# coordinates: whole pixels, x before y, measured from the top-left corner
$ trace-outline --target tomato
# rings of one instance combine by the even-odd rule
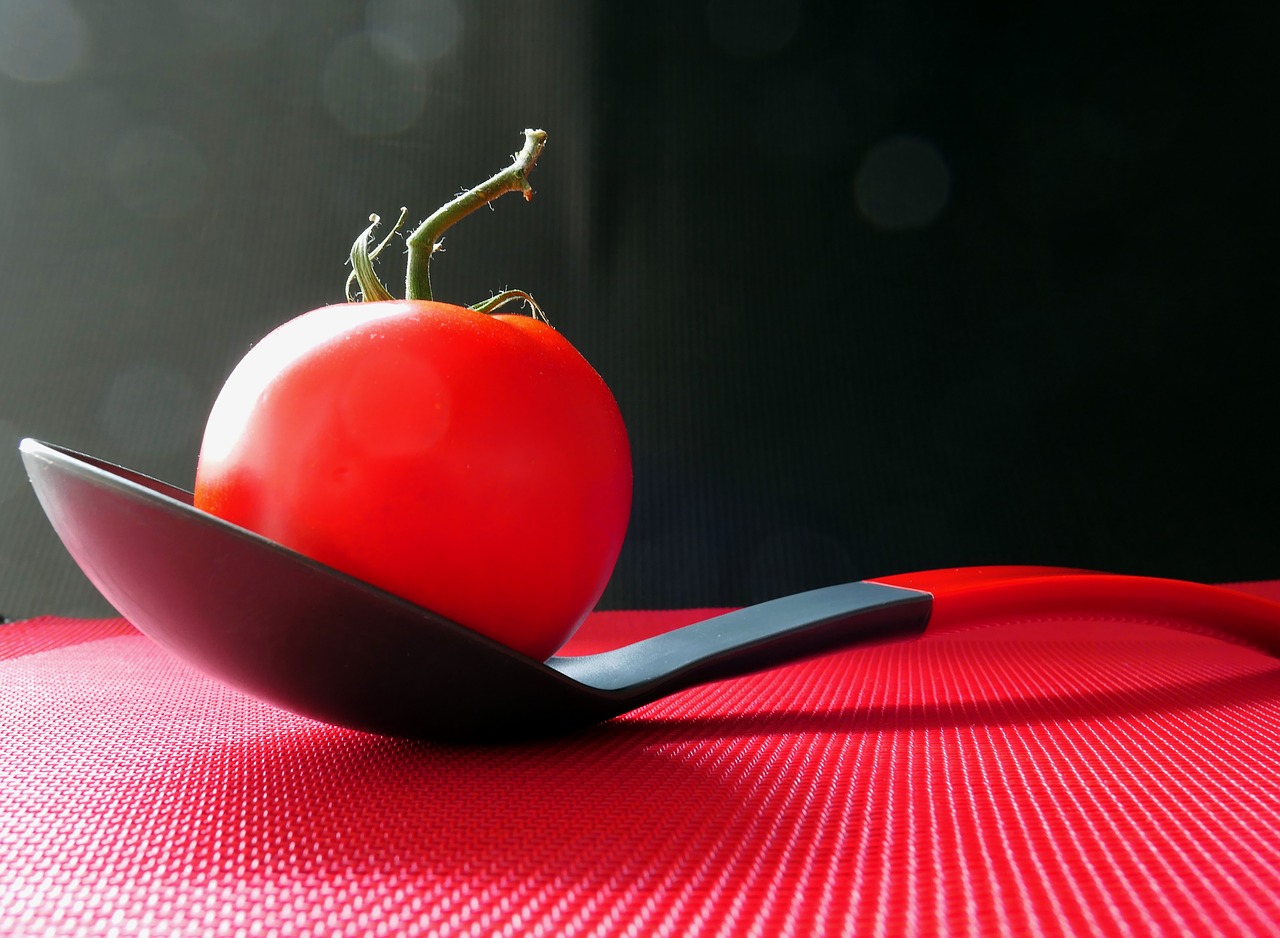
[[[514,298],[539,308],[524,291],[508,290],[472,308],[433,302],[428,266],[447,227],[509,191],[533,195],[527,179],[547,140],[544,130],[526,129],[524,146],[508,167],[440,208],[407,236],[406,300],[395,300],[378,279],[371,263],[392,237],[369,249],[377,215],[352,247],[348,296],[355,282],[366,301],[318,308],[280,326],[249,352],[228,378],[210,414],[196,471],[195,506],[444,616],[534,658],[545,659],[568,639],[601,597],[619,553],[629,519],[632,483],[629,443],[619,409],[605,383],[566,339],[538,317],[489,314]]]
[[[194,482],[196,506],[446,617],[532,657],[544,660],[565,642],[596,604],[614,568],[628,524],[632,489],[631,454],[622,416],[606,384],[565,338],[542,320],[522,315],[493,315],[458,306],[420,300],[391,300],[324,306],[283,324],[254,347],[232,372],[210,413]]]

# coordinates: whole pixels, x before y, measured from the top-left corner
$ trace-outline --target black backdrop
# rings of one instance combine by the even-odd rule
[[[283,319],[341,297],[346,249],[370,212],[419,217],[505,163],[527,125],[550,132],[529,206],[511,196],[454,229],[432,272],[438,297],[471,303],[506,285],[528,289],[612,386],[631,431],[637,482],[632,524],[605,607],[737,604],[840,580],[939,566],[1001,562],[1058,564],[1210,580],[1280,577],[1271,412],[1276,394],[1272,259],[1277,198],[1276,11],[1268,5],[1112,4],[929,3],[924,0],[610,3],[470,0],[112,0],[8,0],[0,13],[0,440],[0,614],[106,612],[50,532],[21,473],[16,440],[35,435],[189,485],[205,413],[226,373],[250,344]]]

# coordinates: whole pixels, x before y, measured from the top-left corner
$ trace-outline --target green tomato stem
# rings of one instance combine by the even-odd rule
[[[506,290],[470,307],[470,309],[485,313],[492,313],[506,304],[517,301],[523,302],[529,308],[534,319],[539,319],[545,323],[549,324],[549,320],[534,299],[527,292],[520,290]]]
[[[368,245],[380,220],[379,215],[373,214],[369,219],[371,223],[354,243],[350,254],[351,272],[348,277],[346,285],[346,296],[349,302],[356,299],[352,288],[358,285],[361,301],[377,301],[394,299],[376,275],[372,262],[387,245],[396,232],[401,227],[408,211],[402,207],[398,220],[385,238],[373,251],[369,251]]]
[[[547,135],[542,130],[525,130],[525,142],[521,151],[514,156],[512,164],[483,183],[463,193],[439,209],[406,238],[408,257],[406,277],[406,298],[414,300],[432,300],[429,271],[431,257],[442,249],[440,239],[444,231],[463,218],[507,192],[518,191],[523,193],[526,201],[531,200],[533,193],[528,177],[545,145]]]

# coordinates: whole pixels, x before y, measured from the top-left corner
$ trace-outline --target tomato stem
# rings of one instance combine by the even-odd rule
[[[408,261],[406,277],[406,299],[432,300],[432,294],[428,265],[433,255],[442,249],[440,238],[445,230],[463,218],[507,192],[518,191],[523,193],[527,202],[532,199],[533,191],[527,179],[546,143],[546,132],[530,129],[524,132],[526,140],[521,151],[514,156],[512,164],[486,181],[456,197],[434,213],[406,238]]]
[[[491,313],[509,303],[517,301],[521,301],[529,308],[534,319],[539,319],[545,323],[550,323],[548,319],[534,299],[525,291],[512,289],[500,292],[486,300],[472,305],[470,309],[486,313]]]
[[[384,239],[371,251],[367,248],[373,233],[380,221],[379,215],[371,214],[369,218],[371,223],[354,243],[350,254],[351,272],[348,277],[346,285],[346,296],[349,301],[354,301],[353,287],[358,285],[362,301],[389,300],[393,298],[380,281],[374,270],[372,262],[382,251],[402,225],[408,209],[402,208],[398,220]]]

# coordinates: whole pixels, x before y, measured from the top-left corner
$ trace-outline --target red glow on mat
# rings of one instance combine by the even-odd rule
[[[74,622],[50,619],[1,628],[0,709],[0,935],[294,935],[709,935],[1274,934],[1280,910],[1280,663],[1250,649],[1168,627],[1172,620],[1122,613],[1014,617],[995,627],[836,654],[684,692],[578,736],[510,747],[451,747],[385,739],[330,727],[261,704],[199,675],[117,620]],[[609,613],[590,619],[569,651],[600,648],[689,622],[696,613]]]

